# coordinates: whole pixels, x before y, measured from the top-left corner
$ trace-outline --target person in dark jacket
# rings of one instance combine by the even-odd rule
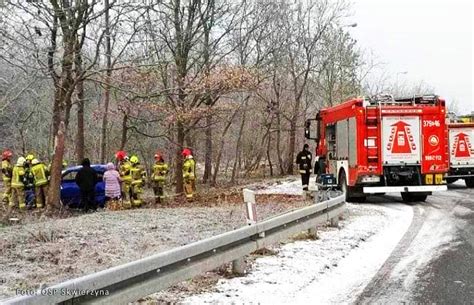
[[[95,186],[98,180],[97,173],[91,168],[89,159],[85,158],[82,162],[82,168],[77,174],[75,180],[80,189],[81,193],[81,200],[84,212],[86,212],[90,209],[95,211],[97,208],[97,204],[95,200]]]
[[[309,145],[304,143],[303,150],[297,154],[296,162],[299,166],[299,170],[301,177],[303,190],[306,194],[308,191],[309,180],[312,168],[312,155],[310,151],[309,150]]]

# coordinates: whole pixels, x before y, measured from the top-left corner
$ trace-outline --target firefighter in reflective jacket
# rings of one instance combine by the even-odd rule
[[[309,145],[304,143],[303,150],[297,154],[296,162],[299,166],[299,172],[301,176],[303,190],[306,194],[308,191],[309,180],[312,168],[312,155],[310,151],[309,150]]]
[[[125,151],[118,151],[115,156],[117,161],[117,166],[122,182],[122,194],[123,204],[125,208],[131,208],[131,201],[130,196],[132,177],[130,172],[131,164],[127,156]]]
[[[152,182],[152,185],[155,197],[155,203],[161,203],[164,199],[164,186],[166,178],[168,171],[168,164],[165,163],[163,158],[160,153],[156,153],[154,157],[155,159],[155,164],[153,165],[151,178]]]
[[[32,166],[31,171],[34,177],[34,183],[36,203],[36,208],[42,208],[46,201],[46,197],[48,185],[48,177],[49,173],[46,165],[35,158],[32,161]]]
[[[15,205],[15,201],[19,203],[19,208],[22,209],[26,208],[25,201],[24,187],[23,178],[25,174],[25,170],[24,166],[27,160],[23,157],[19,157],[16,164],[13,168],[12,173],[11,188],[12,186],[12,199],[9,204],[11,208]]]
[[[195,160],[194,160],[190,149],[185,148],[182,152],[182,155],[185,159],[183,163],[183,167],[182,170],[183,174],[184,190],[186,195],[186,199],[191,201],[193,197],[195,190],[195,182],[196,178],[195,167]]]
[[[12,167],[13,169],[11,162],[12,152],[9,150],[5,150],[2,154],[1,168],[2,174],[3,185],[4,191],[2,201],[6,204],[8,204],[11,200],[11,189]]]
[[[131,168],[130,166],[131,183],[130,192],[131,198],[131,202],[132,206],[139,207],[142,205],[141,193],[143,192],[143,188],[144,182],[146,178],[146,172],[144,168],[140,165],[139,160],[137,156],[134,155],[130,157]]]

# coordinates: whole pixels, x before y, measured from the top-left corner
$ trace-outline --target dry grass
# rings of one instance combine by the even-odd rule
[[[291,237],[291,238],[293,241],[304,240],[316,240],[320,238],[316,235],[318,234],[310,233],[307,231],[303,231]]]

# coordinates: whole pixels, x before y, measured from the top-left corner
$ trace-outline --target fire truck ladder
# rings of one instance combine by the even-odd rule
[[[378,148],[377,141],[378,136],[379,138],[378,129],[379,119],[377,115],[377,111],[379,107],[375,105],[367,105],[366,108],[366,115],[367,141],[366,145],[367,151],[368,167],[373,168],[377,167],[379,160]]]

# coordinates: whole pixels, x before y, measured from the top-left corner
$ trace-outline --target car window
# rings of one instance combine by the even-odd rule
[[[76,171],[72,171],[68,173],[63,176],[62,180],[65,181],[75,181],[75,176],[76,178],[77,173]]]

